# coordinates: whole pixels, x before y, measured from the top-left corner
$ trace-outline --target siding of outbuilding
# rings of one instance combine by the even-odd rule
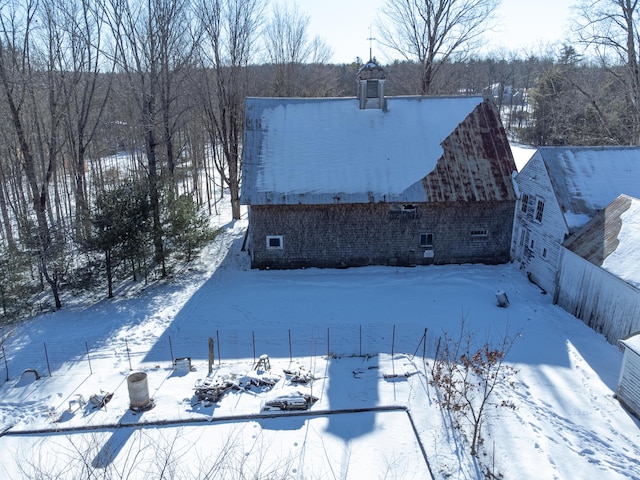
[[[565,237],[569,233],[563,213],[557,201],[548,172],[540,155],[536,152],[516,178],[521,196],[516,207],[513,242],[514,259],[536,284],[546,291],[554,294],[557,288],[556,279],[561,253],[561,245]],[[538,222],[535,218],[538,199],[544,202],[544,209],[542,222]],[[529,200],[523,212],[523,198],[526,194]]]
[[[624,347],[624,352],[622,365],[616,395],[619,401],[629,409],[636,417],[640,418],[640,353],[636,351],[627,343],[627,339],[621,342]],[[629,342],[637,340],[635,339],[630,339]]]
[[[402,205],[379,203],[343,205],[305,205],[251,206],[250,217],[252,267],[259,268],[345,267],[369,265],[407,265],[463,263],[484,263],[491,264],[508,262],[513,214],[513,203],[508,201],[499,202],[415,203],[415,210],[402,210]],[[283,249],[267,249],[266,236],[283,235]],[[433,248],[420,246],[420,234],[433,234]],[[477,234],[486,230],[486,236]]]
[[[603,334],[610,343],[615,344],[621,339],[636,331],[640,330],[640,291],[607,271],[593,264],[569,250],[563,247],[559,278],[559,289],[557,299],[558,305],[584,322],[596,331]]]

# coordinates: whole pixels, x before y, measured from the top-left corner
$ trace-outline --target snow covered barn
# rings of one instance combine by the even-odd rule
[[[624,348],[623,360],[617,388],[616,396],[620,402],[628,408],[636,417],[640,418],[640,333],[636,333],[621,340],[620,343]]]
[[[597,332],[604,334],[609,342],[615,344],[622,338],[640,330],[640,200],[625,195],[621,195],[565,241],[561,257],[559,271],[557,301],[560,306],[582,320]]]
[[[520,194],[514,225],[512,258],[527,272],[530,279],[544,290],[552,293],[557,300],[557,279],[563,242],[619,196],[626,194],[640,199],[640,147],[541,147],[521,170],[516,178]]]
[[[249,206],[248,247],[253,268],[343,267],[367,265],[408,265],[476,262],[494,264],[510,261],[510,246],[516,197],[511,175],[515,167],[507,138],[492,100],[479,97],[384,97],[384,71],[372,61],[359,71],[358,98],[250,98],[246,100],[241,203]]]

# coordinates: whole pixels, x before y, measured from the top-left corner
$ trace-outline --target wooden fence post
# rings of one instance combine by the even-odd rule
[[[93,374],[92,369],[91,363],[88,346],[88,344],[85,340],[85,345],[87,356],[88,363],[90,368],[90,374]]]
[[[51,378],[51,370],[49,361],[48,354],[46,346],[46,343],[44,343],[44,349],[46,361],[48,369],[49,375]]]
[[[208,340],[208,373],[211,374],[213,369],[213,364],[215,359],[214,350],[214,342],[213,338],[209,337]]]

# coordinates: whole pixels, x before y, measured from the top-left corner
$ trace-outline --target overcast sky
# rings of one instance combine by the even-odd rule
[[[287,0],[298,4],[303,12],[310,16],[309,33],[311,37],[318,35],[332,48],[334,55],[332,60],[337,63],[349,63],[357,57],[366,58],[369,54],[369,26],[375,27],[375,20],[379,10],[384,4],[386,0]],[[498,30],[489,34],[487,40],[488,48],[533,52],[538,52],[543,44],[562,40],[567,35],[570,6],[576,4],[578,0],[502,0],[497,15]],[[383,61],[392,60],[379,49],[373,41],[373,55]],[[374,28],[371,36],[375,37],[376,33]]]

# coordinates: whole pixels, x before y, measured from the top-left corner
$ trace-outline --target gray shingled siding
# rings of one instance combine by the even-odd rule
[[[402,206],[379,203],[343,205],[295,205],[251,206],[250,219],[250,245],[253,268],[343,267],[369,265],[403,265],[469,263],[505,264],[509,259],[514,207],[512,201],[505,202],[417,204],[414,212]],[[273,235],[283,236],[283,249],[267,249],[266,238]],[[420,245],[420,233],[433,233],[433,249]]]

